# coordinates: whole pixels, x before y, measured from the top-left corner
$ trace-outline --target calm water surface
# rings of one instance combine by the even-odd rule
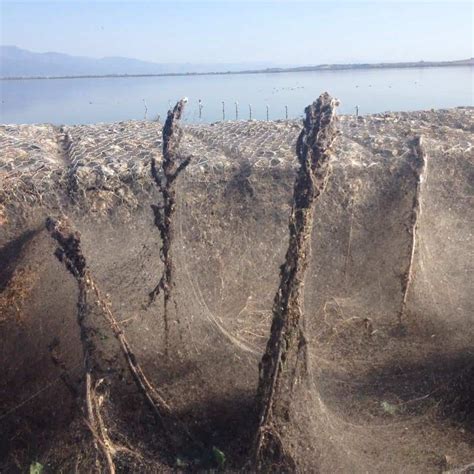
[[[252,107],[252,117],[256,119],[266,119],[268,105],[269,120],[285,118],[285,106],[287,106],[289,119],[300,116],[305,106],[325,90],[341,100],[340,113],[353,113],[357,104],[361,114],[388,111],[414,110],[473,105],[473,67],[455,67],[450,68],[434,68],[307,72],[301,73],[259,74],[216,76],[163,77],[0,81],[1,93],[0,123],[34,123],[77,124],[118,121],[144,118],[146,103],[148,119],[156,119],[159,114],[162,121],[171,103],[184,96],[189,98],[185,119],[190,122],[222,120],[222,100],[225,104],[225,120],[235,120],[235,101],[239,104],[239,119],[249,119],[249,103]],[[203,103],[201,118],[199,118],[198,99]]]

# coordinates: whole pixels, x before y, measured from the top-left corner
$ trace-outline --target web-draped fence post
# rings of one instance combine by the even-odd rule
[[[293,203],[289,223],[289,243],[284,263],[280,270],[280,282],[274,301],[272,326],[266,349],[260,364],[258,391],[257,395],[258,425],[253,447],[253,468],[258,471],[271,472],[294,472],[297,468],[297,460],[285,438],[286,429],[291,423],[291,404],[299,394],[298,390],[304,390],[310,376],[307,370],[308,351],[302,325],[303,313],[303,294],[304,278],[310,259],[313,216],[315,201],[324,189],[328,176],[331,147],[337,135],[336,124],[336,107],[339,103],[325,92],[312,104],[305,108],[306,117],[303,122],[303,128],[296,144],[299,167],[294,186]]]
[[[250,103],[249,106],[249,120],[252,120],[252,107]]]
[[[239,105],[237,101],[235,103],[235,119],[237,122],[239,113],[238,105]]]

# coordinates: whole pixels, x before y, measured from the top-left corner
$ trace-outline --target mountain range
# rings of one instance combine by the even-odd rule
[[[0,46],[0,77],[76,76],[90,75],[94,76],[109,75],[140,75],[197,72],[195,73],[238,71],[246,69],[260,69],[272,67],[273,63],[227,63],[223,64],[159,63],[149,62],[130,58],[118,57],[106,57],[98,59],[89,57],[75,56],[54,52],[36,53],[13,46]]]
[[[428,61],[387,63],[323,64],[312,66],[288,67],[277,67],[271,63],[212,63],[204,64],[182,63],[157,63],[122,57],[112,57],[96,58],[77,56],[54,52],[36,53],[13,46],[0,46],[0,78],[22,78],[104,76],[128,76],[145,75],[227,73],[247,72],[262,73],[297,72],[327,70],[390,68],[431,67],[456,66],[474,66],[474,58],[454,61]]]

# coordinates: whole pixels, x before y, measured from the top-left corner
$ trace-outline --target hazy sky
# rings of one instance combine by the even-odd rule
[[[13,45],[39,52],[54,51],[87,56],[123,56],[159,62],[190,62],[194,63],[239,62],[272,62],[278,64],[315,64],[328,62],[426,60],[460,59],[473,56],[473,4],[469,2],[403,2],[307,1],[303,3],[292,1],[259,2],[247,0],[243,2],[217,1],[211,2],[155,1],[141,2],[69,0],[49,2],[1,0],[1,43]]]

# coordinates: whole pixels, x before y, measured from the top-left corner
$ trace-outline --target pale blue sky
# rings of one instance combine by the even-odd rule
[[[228,1],[200,2],[166,1],[144,2],[68,0],[50,2],[1,0],[1,42],[40,52],[53,51],[94,57],[111,56],[123,56],[159,62],[223,63],[238,62],[272,62],[276,64],[308,64],[367,61],[442,60],[459,59],[473,56],[473,4],[469,2],[423,2],[401,1],[397,2],[315,1],[232,2]]]

